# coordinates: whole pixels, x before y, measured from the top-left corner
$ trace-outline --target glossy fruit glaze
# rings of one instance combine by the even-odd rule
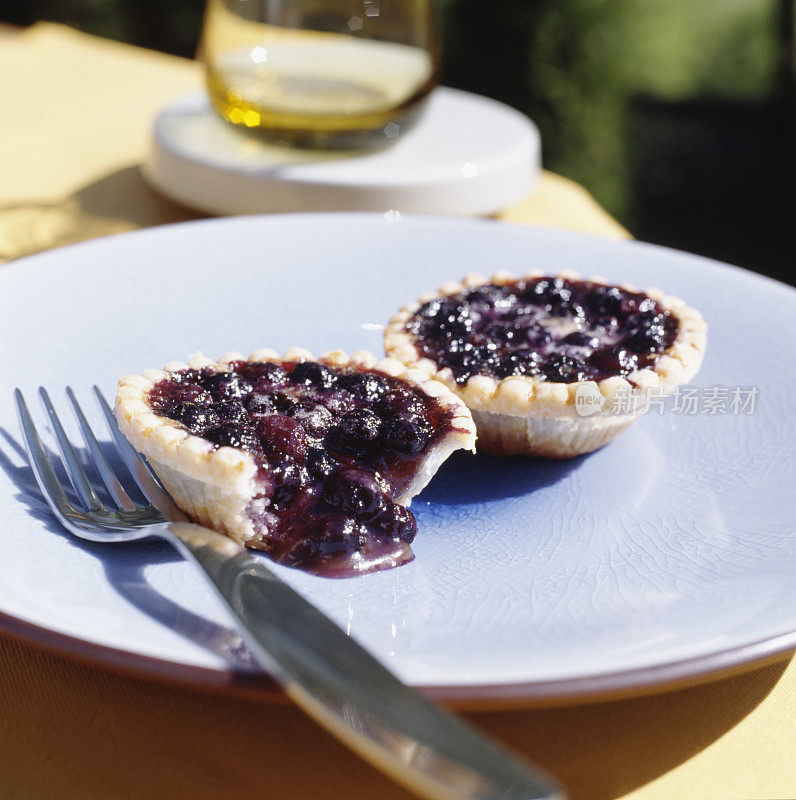
[[[148,398],[155,412],[177,422],[216,447],[229,446],[250,452],[258,467],[257,493],[247,509],[258,535],[248,545],[266,551],[276,561],[327,576],[343,576],[396,566],[413,558],[410,546],[417,530],[412,512],[393,500],[408,483],[420,460],[450,427],[452,414],[411,384],[373,370],[363,371],[328,366],[318,362],[283,363],[241,361],[229,363],[227,372],[208,369],[175,371],[152,387]]]
[[[624,376],[653,365],[657,357],[673,343],[678,331],[677,319],[646,294],[588,281],[541,277],[504,284],[488,284],[426,302],[406,323],[421,353],[443,367],[449,367],[458,383],[463,384],[473,375],[487,375],[502,379],[514,375],[532,376],[545,381],[569,383],[586,380],[599,380],[615,375]]]

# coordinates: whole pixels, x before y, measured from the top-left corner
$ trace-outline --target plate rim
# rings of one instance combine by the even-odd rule
[[[558,680],[452,686],[412,684],[414,688],[433,700],[456,707],[484,711],[508,707],[512,708],[578,704],[652,695],[719,680],[763,668],[796,655],[796,630],[788,633],[700,656],[632,669]],[[0,633],[43,648],[57,655],[70,657],[91,667],[109,668],[120,673],[189,688],[204,688],[236,695],[253,695],[272,702],[286,702],[287,698],[276,680],[265,671],[237,671],[231,668],[212,668],[176,662],[95,642],[41,626],[0,611]]]
[[[721,650],[657,664],[557,680],[480,684],[431,685],[413,684],[419,690],[437,700],[459,706],[492,707],[503,705],[580,702],[654,693],[713,680],[760,667],[796,652],[796,633],[795,629]],[[39,625],[0,609],[0,631],[58,654],[65,654],[85,662],[181,685],[235,692],[254,692],[260,697],[284,697],[274,678],[264,672],[248,672],[222,667],[206,667],[169,660],[96,642]],[[297,212],[280,214],[255,214],[226,217],[213,217],[148,227],[74,243],[9,261],[0,268],[0,284],[4,274],[30,268],[30,263],[63,257],[64,253],[105,246],[111,241],[168,235],[169,230],[191,226],[207,227],[282,222],[287,224],[300,220],[336,220],[357,221],[364,224],[396,224],[396,219],[380,212]],[[589,232],[492,219],[400,213],[397,224],[495,228],[509,226],[564,240],[573,239],[660,253],[724,272],[740,273],[748,280],[773,284],[796,295],[796,287],[752,270],[674,248],[613,236],[602,236]]]
[[[660,253],[700,263],[704,266],[723,272],[740,273],[747,279],[764,282],[796,294],[796,286],[745,267],[698,254],[613,233],[606,235],[571,228],[550,226],[492,217],[472,217],[449,214],[434,215],[425,213],[403,212],[391,210],[386,212],[358,211],[318,211],[217,215],[149,226],[91,238],[15,258],[0,264],[0,282],[5,274],[16,271],[30,262],[44,261],[59,254],[85,248],[102,247],[111,241],[166,235],[169,230],[193,227],[206,227],[258,223],[290,222],[304,219],[325,220],[358,220],[367,224],[404,225],[421,225],[425,224],[493,228],[509,227],[516,230],[524,230],[565,239],[573,238],[587,241]]]

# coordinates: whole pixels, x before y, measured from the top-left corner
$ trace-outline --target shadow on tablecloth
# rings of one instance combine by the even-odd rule
[[[151,188],[145,181],[138,165],[133,165],[108,174],[86,185],[74,194],[57,202],[27,203],[0,205],[0,263],[58,247],[94,238],[152,226],[198,219],[204,216],[171,202]]]

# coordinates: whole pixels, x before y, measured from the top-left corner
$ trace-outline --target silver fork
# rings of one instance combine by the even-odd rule
[[[127,542],[150,538],[162,538],[199,567],[226,607],[239,632],[258,662],[279,681],[288,695],[308,714],[358,754],[420,796],[440,800],[563,800],[565,794],[552,778],[407,687],[328,618],[233,541],[209,529],[189,523],[155,479],[146,464],[118,430],[112,411],[97,387],[93,387],[112,437],[126,466],[150,504],[137,504],[129,497],[102,450],[71,388],[66,390],[93,463],[116,508],[108,508],[100,502],[44,388],[39,390],[58,444],[64,468],[81,504],[69,502],[19,389],[15,393],[23,437],[35,477],[56,518],[71,534],[97,542]]]

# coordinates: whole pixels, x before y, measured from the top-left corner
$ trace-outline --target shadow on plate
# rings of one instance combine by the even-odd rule
[[[0,427],[0,466],[19,490],[15,497],[26,509],[30,517],[43,525],[50,532],[67,539],[69,544],[99,561],[111,587],[125,600],[140,611],[182,637],[225,659],[235,669],[243,671],[260,670],[250,653],[234,630],[223,627],[162,595],[147,581],[146,568],[182,561],[181,556],[164,541],[154,540],[112,545],[92,542],[78,538],[67,531],[56,521],[41,493],[32,471],[28,465],[16,466],[11,454],[27,461],[27,457],[21,444],[4,429]],[[121,477],[127,472],[118,455],[109,442],[100,442],[115,472]],[[68,486],[68,480],[57,457],[50,456],[62,485]],[[76,449],[90,478],[94,477],[85,451]],[[125,489],[140,502],[140,495],[132,485],[125,484]],[[66,491],[70,501],[77,503],[71,491]],[[108,499],[98,492],[103,503]],[[91,482],[99,486],[99,478]]]
[[[501,457],[482,454],[473,455],[459,450],[446,461],[420,496],[422,500],[441,505],[457,505],[495,502],[528,494],[559,482],[581,466],[590,455],[585,455],[565,460],[546,459],[521,456],[505,456]]]

